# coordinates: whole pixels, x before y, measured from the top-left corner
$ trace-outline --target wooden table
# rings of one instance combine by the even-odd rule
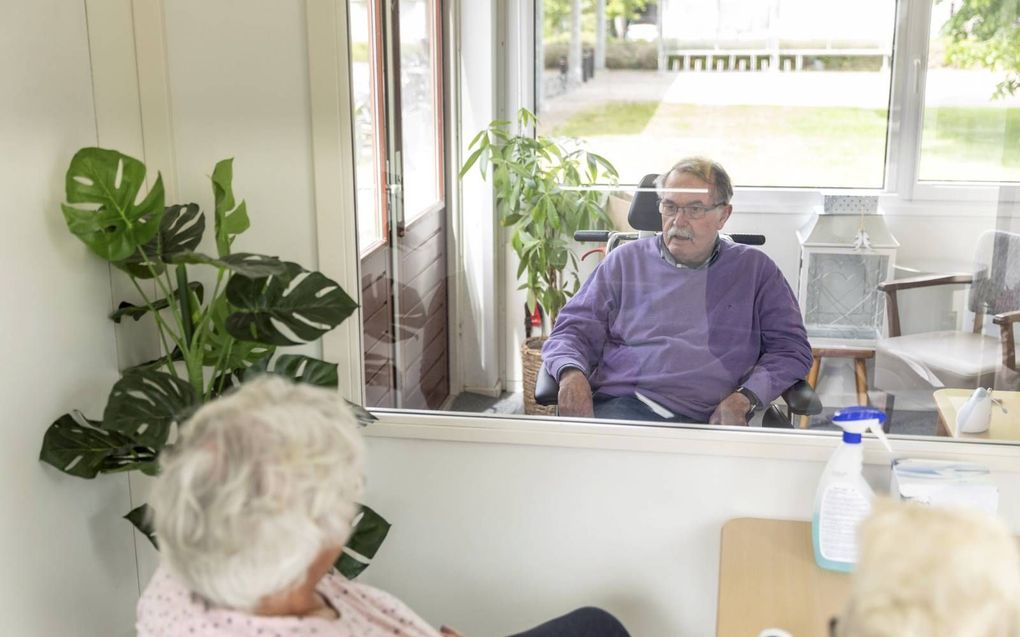
[[[841,613],[850,595],[851,576],[826,570],[815,565],[811,540],[811,526],[809,522],[761,519],[755,518],[737,518],[724,523],[722,532],[716,637],[756,637],[763,628],[782,628],[796,637],[827,637],[829,619]]]
[[[964,439],[1020,440],[1020,391],[992,391],[992,397],[1002,402],[1007,412],[992,404],[990,428],[981,434],[963,433],[958,436]],[[941,436],[954,436],[956,432],[956,422],[957,414],[973,393],[974,389],[955,389],[945,388],[934,391],[934,396],[939,416],[937,431]]]

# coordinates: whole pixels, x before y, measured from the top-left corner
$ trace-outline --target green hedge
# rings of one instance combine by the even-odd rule
[[[607,43],[606,58],[606,68],[614,69],[657,70],[657,45],[653,42],[628,42],[611,40]],[[560,58],[567,58],[569,50],[569,43],[544,43],[544,64],[546,69],[557,69]],[[590,43],[583,42],[582,46],[586,49],[594,48]]]
[[[652,42],[634,41],[630,42],[624,41],[612,41],[607,44],[606,57],[606,68],[611,69],[658,70],[658,48],[656,43]]]

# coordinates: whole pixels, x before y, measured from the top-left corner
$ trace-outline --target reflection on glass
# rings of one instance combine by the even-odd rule
[[[384,239],[384,232],[378,149],[381,148],[377,135],[380,116],[378,109],[374,47],[375,26],[372,17],[372,8],[367,0],[349,0],[351,44],[351,83],[354,106],[354,122],[356,202],[358,217],[358,235],[359,247],[364,250]]]
[[[677,153],[709,155],[727,166],[739,186],[845,187],[878,188],[883,187],[896,3],[885,0],[866,0],[850,3],[840,0],[727,0],[674,0],[648,4],[646,9],[626,14],[628,3],[606,3],[606,38],[597,33],[594,9],[585,9],[580,20],[581,42],[573,42],[570,10],[548,0],[543,5],[544,26],[538,52],[545,70],[536,83],[542,132],[584,138],[592,150],[612,160],[625,180],[672,165]],[[604,39],[605,68],[594,68],[592,61],[598,58]],[[655,5],[663,8],[661,49]]]
[[[406,218],[410,221],[439,200],[438,143],[436,100],[434,45],[433,40],[433,0],[399,0],[400,24],[401,119],[403,142],[403,176]]]
[[[849,19],[831,2],[774,0],[765,11],[749,3],[676,1],[662,4],[667,12],[687,7],[698,32],[712,35],[699,45],[691,34],[666,34],[668,47],[688,46],[686,57],[667,58],[673,69],[664,75],[638,68],[620,69],[608,54],[610,69],[583,68],[572,85],[569,52],[569,12],[557,17],[546,12],[546,21],[560,20],[559,27],[546,29],[543,49],[546,61],[540,131],[580,135],[590,150],[604,153],[623,169],[622,181],[635,183],[642,174],[662,171],[683,154],[701,152],[720,160],[744,184],[882,186],[893,15],[891,3],[868,2],[854,8],[869,17]],[[433,6],[423,0],[401,0],[400,37],[404,181],[408,220],[439,198],[436,157],[438,131],[434,79],[436,61],[430,36]],[[915,404],[896,393],[896,403],[887,399],[896,386],[875,382],[873,353],[880,336],[860,358],[826,354],[815,381],[826,402],[825,411],[803,423],[812,429],[826,429],[835,409],[860,402],[892,408],[892,434],[935,435],[941,414],[933,399],[933,384],[920,391],[927,403]],[[798,296],[818,324],[836,324],[846,317],[870,329],[884,324],[885,295],[869,295],[892,267],[882,256],[859,258],[854,254],[808,272],[817,280],[835,280],[828,297]],[[450,332],[488,308],[473,307],[448,320],[430,295],[407,288],[416,278],[402,274],[382,279],[409,314],[384,337],[397,348],[413,346],[438,352],[448,340],[440,325]],[[522,414],[521,369],[517,348],[524,338],[523,294],[495,299],[509,309],[501,318],[507,326],[506,394],[496,397],[463,392],[445,406],[452,411]],[[914,289],[898,297],[904,332],[930,317],[938,331],[969,331],[973,321],[960,294],[932,297]],[[727,229],[765,234],[763,250],[775,260],[791,260],[796,227],[777,217],[755,216],[739,208]],[[626,29],[610,15],[608,52],[632,49],[651,54],[636,57],[635,65],[655,64],[657,27],[639,14]],[[766,31],[770,34],[765,47],[779,52],[766,58],[708,56],[705,51],[751,44],[749,34]],[[607,198],[607,211],[617,229],[628,229],[628,211],[635,190],[627,187]],[[918,256],[928,257],[910,234],[927,221],[894,219],[898,236],[914,242],[904,266],[920,266]],[[716,357],[698,368],[706,376],[715,372],[733,339],[706,339]],[[415,249],[402,250],[396,268],[412,265],[429,275],[430,261]],[[409,389],[430,387],[428,366],[422,365],[401,377]],[[606,257],[595,250],[581,261],[582,283]],[[969,225],[965,248],[952,254],[969,262],[978,233]],[[625,284],[632,294],[660,294],[660,288],[639,282]],[[580,64],[587,65],[596,39],[585,36]],[[855,391],[856,372],[861,367],[868,384],[860,394]],[[607,247],[605,238],[583,244],[578,252]],[[595,22],[589,12],[581,16],[584,33],[591,34]],[[984,333],[995,340],[997,332],[986,313]],[[379,369],[392,373],[392,359],[379,359]],[[476,355],[459,341],[461,359]],[[961,239],[945,229],[946,241]],[[786,275],[795,284],[796,265]],[[469,279],[474,273],[458,272],[455,276]],[[923,272],[938,271],[925,262]],[[959,392],[968,386],[952,383]],[[1000,350],[989,350],[997,361]]]
[[[973,33],[965,26],[967,3],[960,7],[951,2],[934,2],[932,8],[919,179],[930,181],[1020,182],[1020,87],[1009,88],[1010,71],[989,69],[986,63],[997,58],[988,50],[998,48],[991,40],[996,38],[1008,40],[1007,30],[1017,30],[1017,13],[986,16],[984,33]],[[990,36],[987,29],[997,24],[1002,33]]]

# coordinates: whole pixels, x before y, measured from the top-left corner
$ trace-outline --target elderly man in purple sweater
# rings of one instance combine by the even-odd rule
[[[559,382],[559,414],[570,416],[744,425],[757,408],[768,404],[809,371],[812,357],[796,298],[776,264],[761,251],[721,239],[719,233],[731,214],[732,184],[721,165],[701,157],[682,160],[657,180],[663,234],[628,243],[611,252],[562,310],[542,352],[545,367]]]

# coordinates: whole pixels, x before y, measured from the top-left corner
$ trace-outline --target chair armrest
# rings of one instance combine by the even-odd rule
[[[1015,322],[1020,321],[1020,310],[993,315],[993,323],[1001,327],[1008,326]]]
[[[793,429],[793,424],[789,418],[785,416],[775,404],[770,404],[764,413],[762,420],[762,426],[766,428],[780,428]]]
[[[1013,330],[1013,324],[1020,320],[1020,310],[997,314],[993,316],[993,323],[1000,327],[1000,336],[1002,359],[1003,366],[1011,370],[1016,370],[1015,344]]]
[[[535,395],[535,399],[537,404],[545,406],[557,405],[558,400],[559,383],[546,369],[543,363],[539,370],[536,382]]]
[[[787,404],[792,414],[805,415],[816,415],[822,412],[822,404],[815,391],[804,379],[797,381],[782,393],[782,398]]]
[[[908,289],[941,285],[954,284],[969,284],[973,282],[973,274],[957,273],[955,274],[943,274],[927,275],[890,280],[882,282],[878,284],[878,289],[887,293]]]
[[[897,337],[901,335],[897,296],[897,291],[902,290],[952,284],[969,284],[973,282],[973,275],[961,273],[955,274],[946,274],[928,275],[890,280],[879,283],[877,288],[886,294],[886,309],[888,321],[888,332],[890,337]]]

